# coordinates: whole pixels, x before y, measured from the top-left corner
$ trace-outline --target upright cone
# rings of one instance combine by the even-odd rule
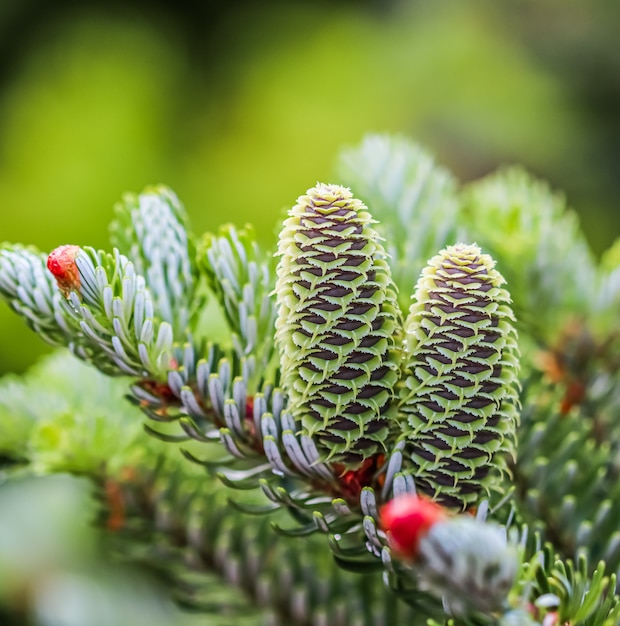
[[[447,248],[431,259],[420,277],[405,326],[408,352],[404,386],[401,390],[401,428],[408,441],[407,451],[418,490],[451,507],[463,509],[476,503],[480,496],[490,490],[506,468],[505,455],[514,453],[514,434],[516,423],[518,350],[509,293],[501,287],[505,280],[494,268],[494,261],[474,245],[459,244]]]
[[[289,397],[288,409],[303,428],[314,440],[323,458],[355,468],[367,458],[382,450],[389,431],[389,419],[394,407],[395,386],[399,378],[402,331],[402,324],[396,298],[396,291],[379,237],[371,225],[373,221],[364,204],[353,197],[349,189],[334,185],[319,184],[301,197],[290,212],[280,236],[276,291],[278,308],[276,338],[281,358],[282,385]]]

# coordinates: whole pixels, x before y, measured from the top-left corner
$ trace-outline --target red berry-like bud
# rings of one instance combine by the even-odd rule
[[[80,247],[76,245],[64,245],[57,248],[50,253],[47,262],[47,267],[57,280],[58,287],[66,298],[71,290],[79,290],[80,286],[80,275],[75,260],[76,256],[80,251]]]
[[[381,509],[381,526],[388,534],[391,546],[402,556],[408,558],[414,558],[417,554],[420,540],[426,535],[436,522],[446,519],[446,511],[438,504],[430,500],[413,495],[405,495],[392,500]]]
[[[547,613],[542,622],[542,626],[559,626],[559,615],[557,611],[552,611],[554,612]],[[568,622],[565,623],[568,624]]]

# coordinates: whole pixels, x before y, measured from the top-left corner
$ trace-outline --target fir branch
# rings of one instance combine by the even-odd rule
[[[79,324],[62,314],[62,297],[54,277],[47,270],[45,264],[46,257],[34,248],[7,244],[0,245],[0,293],[11,307],[42,339],[53,345],[80,345]]]
[[[167,187],[158,186],[145,189],[140,195],[126,194],[115,208],[115,218],[110,227],[110,243],[132,261],[136,274],[143,276],[160,319],[170,323],[176,335],[183,336],[192,322],[192,316],[197,314],[204,305],[204,297],[197,297],[198,271],[196,265],[195,245],[188,231],[188,220],[184,209],[176,195]]]
[[[171,575],[178,600],[184,605],[258,623],[306,626],[317,624],[349,625],[367,623],[369,618],[393,625],[415,618],[413,611],[383,590],[377,574],[354,575],[344,572],[330,560],[315,539],[310,538],[302,545],[298,540],[284,538],[274,533],[268,519],[260,518],[249,525],[242,514],[236,513],[227,505],[225,492],[198,477],[185,478],[176,470],[164,464],[155,471],[131,472],[131,478],[121,484],[109,479],[104,489],[115,496],[102,511],[102,520],[114,531],[108,536],[114,551],[132,560],[134,555]],[[235,597],[226,591],[227,587],[237,589]]]
[[[218,235],[207,234],[202,239],[199,252],[200,267],[206,276],[210,287],[223,310],[232,333],[234,347],[238,358],[252,358],[255,362],[255,372],[263,379],[273,376],[274,344],[273,328],[276,316],[275,298],[272,292],[275,279],[272,255],[263,252],[257,244],[253,230],[248,226],[239,231],[232,225],[222,226]]]
[[[117,375],[121,374],[143,377],[151,377],[157,380],[164,379],[170,367],[173,338],[172,326],[167,322],[162,321],[155,309],[153,299],[143,277],[137,274],[129,259],[115,250],[113,254],[98,252],[91,248],[76,249],[73,259],[66,261],[74,264],[77,269],[79,279],[68,290],[67,299],[63,301],[63,315],[79,326],[81,344],[75,352],[80,358],[95,363],[98,368],[108,374]]]
[[[463,216],[478,242],[496,259],[500,271],[510,284],[519,323],[527,326],[528,332],[538,341],[553,337],[555,331],[563,326],[567,318],[587,313],[593,307],[597,274],[593,257],[574,213],[567,210],[563,197],[552,191],[546,183],[536,179],[520,168],[503,169],[468,186],[462,192]]]

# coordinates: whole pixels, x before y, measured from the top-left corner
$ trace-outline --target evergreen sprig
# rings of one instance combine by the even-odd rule
[[[528,326],[528,335],[538,341],[549,337],[573,316],[587,314],[594,302],[597,272],[593,257],[574,213],[568,210],[563,197],[554,191],[544,182],[535,178],[520,167],[505,168],[466,187],[462,192],[464,218],[479,241],[497,261],[499,269],[509,283],[520,323]]]
[[[238,358],[252,358],[255,362],[254,366],[259,378],[265,379],[273,368],[274,348],[273,329],[276,317],[275,299],[273,294],[274,274],[273,254],[265,253],[257,244],[253,230],[250,226],[240,230],[231,225],[221,227],[219,235],[205,234],[199,246],[199,263],[216,298],[222,308],[232,334],[234,348]]]
[[[617,568],[613,500],[591,510],[600,495],[613,495],[615,443],[617,427],[617,349],[609,319],[616,304],[613,260],[597,268],[575,221],[552,192],[524,173],[509,171],[459,190],[454,180],[423,151],[403,140],[373,137],[343,157],[341,170],[370,208],[338,185],[318,185],[297,201],[280,237],[277,276],[271,259],[256,244],[252,230],[227,227],[195,246],[177,198],[166,188],[151,188],[140,196],[129,196],[118,210],[111,253],[70,246],[57,250],[48,261],[58,285],[41,269],[44,261],[35,251],[6,245],[0,253],[0,290],[15,310],[49,341],[69,345],[74,353],[110,374],[130,374],[133,399],[160,428],[149,430],[165,441],[196,440],[184,453],[232,488],[263,494],[257,499],[236,498],[235,506],[246,514],[291,514],[275,522],[279,534],[306,537],[323,533],[339,568],[382,571],[385,585],[415,611],[416,619],[446,620],[457,625],[546,624],[558,619],[597,626],[608,626],[619,614],[614,578],[587,564],[605,558]],[[383,507],[418,492],[452,508],[477,511],[476,518],[444,512],[444,520],[417,531],[421,552],[403,556],[397,548],[395,531],[385,521]],[[178,540],[189,527],[190,509],[171,503],[192,491],[171,482],[171,490],[144,510],[169,520]],[[569,343],[576,351],[557,349],[556,338],[574,314],[586,318],[594,341]],[[225,317],[228,334],[213,337],[199,319],[205,291],[205,284]],[[509,283],[521,326],[519,359],[509,295],[487,252],[492,252]],[[552,548],[527,540],[524,521],[536,527]],[[517,371],[521,360],[522,423],[515,438],[519,410]],[[170,241],[160,242],[153,216],[171,233]],[[253,571],[251,563],[226,552],[235,565]],[[543,366],[533,360],[533,345],[543,346]],[[184,544],[195,556],[208,549],[190,541]],[[582,462],[587,470],[575,481],[573,467]],[[490,509],[488,492],[496,492],[501,502]],[[452,243],[458,239],[477,240],[481,247]],[[411,310],[403,328],[400,311]],[[552,435],[567,432],[559,446]],[[522,458],[514,459],[515,439]],[[562,560],[575,555],[577,566]]]
[[[79,273],[79,284],[69,292],[65,305],[66,316],[79,324],[85,353],[77,355],[87,360],[96,362],[98,367],[107,373],[121,373],[134,376],[164,378],[170,367],[173,338],[173,330],[170,323],[162,320],[154,305],[154,300],[143,276],[136,273],[132,262],[116,250],[112,253],[98,252],[91,248],[84,248],[77,252],[74,261]]]
[[[46,268],[46,256],[34,248],[17,245],[4,244],[0,249],[0,293],[15,312],[22,317],[31,328],[47,342],[53,345],[75,344],[79,334],[77,323],[62,314],[62,298],[56,281]]]
[[[183,334],[192,321],[192,315],[199,313],[204,304],[204,298],[198,292],[199,275],[196,266],[196,254],[194,241],[188,230],[188,218],[175,193],[163,185],[146,189],[142,194],[126,194],[115,208],[115,218],[110,227],[110,243],[132,261],[136,274],[143,276],[153,300],[160,319],[169,323],[177,334]]]

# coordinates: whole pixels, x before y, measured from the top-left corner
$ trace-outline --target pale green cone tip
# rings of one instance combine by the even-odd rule
[[[418,280],[412,305],[405,324],[407,351],[404,385],[401,390],[400,423],[403,434],[408,441],[408,456],[418,489],[448,506],[463,508],[473,505],[493,488],[506,468],[506,454],[514,455],[514,434],[517,418],[517,398],[518,348],[509,294],[502,286],[505,282],[491,257],[474,245],[457,244],[447,248],[431,259]]]
[[[389,433],[388,418],[393,408],[396,384],[399,378],[402,329],[396,298],[396,291],[379,236],[371,225],[373,221],[365,205],[354,197],[349,189],[336,185],[318,184],[299,199],[290,212],[280,236],[276,289],[278,312],[276,324],[276,340],[280,353],[283,388],[289,397],[289,410],[304,430],[313,437],[323,458],[353,467],[382,450]]]

